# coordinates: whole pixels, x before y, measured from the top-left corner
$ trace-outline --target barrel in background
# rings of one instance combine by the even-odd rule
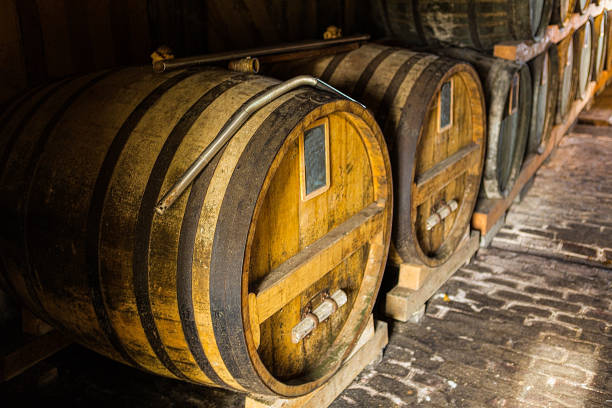
[[[576,98],[583,99],[588,96],[588,91],[592,76],[593,63],[595,59],[593,51],[594,44],[593,19],[589,18],[583,26],[576,30],[574,34],[574,64],[576,68],[577,83],[576,87]]]
[[[533,95],[531,74],[527,65],[521,65],[508,61],[492,57],[472,50],[456,48],[449,48],[438,51],[444,55],[464,60],[472,64],[477,70],[484,88],[486,104],[488,109],[487,118],[487,152],[484,166],[483,181],[480,193],[481,198],[494,199],[506,197],[512,189],[519,174],[526,150],[530,128]]]
[[[374,118],[358,104],[310,88],[300,88],[274,100],[252,116],[174,205],[161,216],[154,211],[155,204],[235,114],[237,110],[279,81],[217,69],[183,70],[157,76],[145,67],[106,71],[68,79],[41,88],[19,102],[2,118],[0,133],[2,216],[1,256],[8,283],[30,309],[89,348],[127,364],[171,378],[260,394],[294,396],[309,392],[330,377],[350,351],[367,322],[385,266],[390,237],[392,196],[390,166],[383,138]],[[346,302],[306,338],[294,344],[291,329],[340,290]]]
[[[551,24],[557,24],[561,26],[565,26],[567,22],[572,15],[575,9],[577,0],[554,0],[553,5],[551,19]]]
[[[593,64],[592,79],[595,81],[599,80],[606,64],[609,30],[608,11],[604,9],[602,13],[594,18],[593,27],[594,40],[593,43],[594,45],[593,49],[594,57]]]
[[[448,58],[373,44],[367,44],[351,52],[275,65],[271,69],[275,76],[288,77],[298,74],[310,74],[319,77],[366,104],[374,113],[385,135],[389,149],[394,172],[394,221],[391,260],[397,264],[412,263],[439,266],[452,255],[468,227],[477,196],[484,156],[485,116],[482,90],[476,72],[467,64]],[[438,218],[439,212],[445,215]]]
[[[530,129],[528,143],[528,153],[535,153],[539,154],[543,153],[548,143],[555,120],[559,87],[559,79],[558,75],[559,67],[559,56],[556,44],[550,44],[547,50],[542,53],[529,62],[529,67],[532,79],[533,99]]]
[[[591,0],[576,0],[576,2],[575,11],[581,14],[583,14],[591,3]]]
[[[577,72],[574,55],[575,51],[574,44],[574,36],[570,34],[560,42],[558,43],[559,63],[559,93],[558,97],[556,121],[557,124],[564,123],[567,118],[576,93],[577,83],[575,79]]]
[[[116,66],[139,65],[150,62],[149,55],[160,45],[169,46],[177,57],[182,57],[311,39],[321,39],[329,24],[341,27],[344,35],[367,31],[364,27],[369,27],[365,2],[353,0],[326,1],[262,0],[212,0],[204,1],[180,0],[0,0],[0,108],[26,88],[69,75],[85,73]]]
[[[507,41],[538,40],[543,37],[551,17],[554,0],[460,0],[456,1],[438,0],[370,0],[374,14],[388,35],[408,45],[436,47],[448,44],[473,48],[479,50],[491,50],[496,44]]]

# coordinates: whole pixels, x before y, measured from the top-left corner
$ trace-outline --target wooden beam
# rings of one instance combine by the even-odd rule
[[[61,333],[55,330],[35,338],[21,346],[17,350],[0,357],[0,382],[7,381],[20,374],[41,361],[47,358],[71,344],[71,340]]]
[[[437,164],[416,179],[415,200],[416,205],[420,205],[435,192],[441,190],[453,180],[462,174],[478,160],[479,145],[471,143]]]
[[[587,9],[584,14],[574,13],[563,27],[556,25],[549,25],[543,38],[539,42],[529,41],[517,41],[503,42],[495,45],[493,53],[495,57],[517,62],[518,63],[523,63],[527,62],[543,52],[547,48],[550,43],[558,43],[586,23],[589,17],[594,17],[602,13],[604,9],[612,9],[612,0],[599,1],[599,4],[592,3]]]
[[[324,276],[348,257],[368,242],[382,227],[382,219],[385,206],[385,202],[382,200],[371,204],[338,226],[269,273],[259,284],[256,291],[257,319],[260,323],[266,320],[297,296]]]

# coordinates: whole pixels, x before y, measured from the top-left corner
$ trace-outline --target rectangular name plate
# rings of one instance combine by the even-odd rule
[[[304,131],[303,136],[300,141],[300,158],[302,174],[301,175],[301,190],[303,200],[307,200],[326,191],[329,187],[329,127],[327,119],[315,123],[315,125]]]

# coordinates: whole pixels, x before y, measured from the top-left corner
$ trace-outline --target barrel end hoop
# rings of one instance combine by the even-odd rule
[[[373,319],[371,314],[367,326],[355,346],[353,351],[330,380],[321,387],[310,393],[300,397],[289,399],[269,397],[251,394],[245,397],[245,408],[324,408],[329,406],[353,381],[368,365],[377,363],[381,361],[383,351],[388,342],[388,327],[386,322]]]

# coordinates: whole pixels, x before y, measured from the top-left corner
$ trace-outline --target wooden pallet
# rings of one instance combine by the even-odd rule
[[[422,265],[402,265],[399,270],[398,284],[386,294],[385,303],[385,314],[393,319],[404,322],[409,321],[413,315],[419,313],[426,301],[430,299],[441,286],[462,266],[469,262],[478,249],[479,245],[479,232],[470,232],[469,227],[465,237],[448,261],[436,268],[432,268]]]
[[[353,352],[333,377],[321,387],[311,393],[301,397],[292,399],[283,399],[258,396],[247,396],[245,400],[245,408],[323,408],[329,406],[359,374],[368,365],[381,359],[383,350],[388,342],[388,332],[387,323],[380,321],[375,321],[371,315],[367,327],[357,344]]]
[[[606,86],[607,82],[612,76],[611,72],[604,71],[598,81],[590,84],[587,93],[588,97],[582,100],[575,101],[571,107],[565,122],[554,127],[550,138],[545,150],[542,154],[536,154],[528,156],[523,163],[522,168],[513,188],[506,198],[500,199],[487,199],[479,200],[472,218],[472,227],[480,231],[483,242],[490,241],[491,235],[495,233],[494,228],[505,215],[506,212],[520,193],[542,164],[547,159],[569,129],[575,122],[582,111],[591,101],[595,93],[600,89]]]
[[[599,5],[593,3],[589,6],[584,14],[575,13],[563,27],[556,25],[549,26],[543,38],[539,42],[529,41],[516,41],[504,42],[496,45],[493,52],[496,57],[513,61],[520,63],[524,63],[534,58],[546,50],[550,43],[558,43],[586,23],[589,17],[594,17],[602,13],[604,9],[612,9],[612,0],[602,0]]]

